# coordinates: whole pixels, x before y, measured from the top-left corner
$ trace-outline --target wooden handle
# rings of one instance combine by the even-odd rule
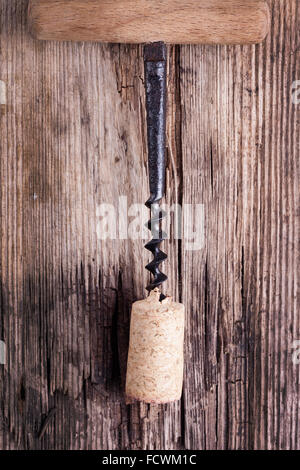
[[[95,41],[121,43],[141,43],[159,41],[178,44],[237,44],[258,43],[263,41],[269,29],[269,9],[266,1],[258,0],[110,0],[29,0],[29,19],[33,35],[38,39],[55,40]]]

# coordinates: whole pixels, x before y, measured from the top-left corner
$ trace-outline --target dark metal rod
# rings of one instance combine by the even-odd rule
[[[146,45],[144,50],[145,72],[146,101],[147,113],[148,149],[149,176],[151,199],[154,201],[161,199],[165,191],[165,156],[166,122],[166,45],[160,42]]]

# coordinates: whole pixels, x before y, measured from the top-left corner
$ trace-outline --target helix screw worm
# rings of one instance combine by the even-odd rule
[[[147,225],[152,235],[152,239],[144,247],[153,254],[153,259],[146,267],[152,275],[151,283],[147,286],[147,290],[151,291],[156,288],[161,286],[167,279],[166,275],[162,273],[159,267],[162,262],[167,259],[167,255],[159,248],[166,235],[162,229],[162,221],[165,215],[160,206],[160,202],[164,195],[165,189],[165,155],[166,133],[166,54],[167,54],[166,45],[163,42],[149,43],[144,48],[145,83],[147,120],[148,150],[149,183],[150,189],[150,197],[145,204],[151,210],[151,217]],[[161,294],[161,300],[165,297]]]

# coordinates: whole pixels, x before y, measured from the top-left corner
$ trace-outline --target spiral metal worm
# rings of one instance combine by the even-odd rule
[[[167,259],[167,255],[162,251],[161,251],[159,247],[161,243],[165,238],[165,233],[161,229],[161,222],[164,216],[164,213],[157,202],[152,202],[148,199],[146,206],[151,209],[152,216],[147,225],[153,236],[152,240],[148,242],[145,246],[153,255],[153,260],[145,267],[153,274],[153,279],[151,283],[147,286],[147,290],[150,291],[159,286],[167,280],[167,276],[160,271],[159,266],[163,261]]]
[[[166,118],[166,45],[161,42],[145,45],[144,51],[145,77],[147,120],[148,148],[149,179],[151,196],[145,204],[151,211],[151,218],[148,222],[147,226],[151,231],[153,239],[144,246],[153,254],[153,259],[146,267],[153,276],[151,283],[146,287],[149,292],[160,285],[167,280],[167,276],[161,272],[159,266],[168,256],[160,250],[160,245],[166,236],[161,227],[165,213],[161,209],[159,204],[164,195],[165,189],[165,162]],[[161,298],[165,298],[162,294]]]

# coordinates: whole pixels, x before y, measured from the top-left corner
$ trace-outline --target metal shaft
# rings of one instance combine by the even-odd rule
[[[168,256],[159,249],[161,243],[165,237],[161,227],[164,214],[159,205],[161,199],[163,198],[165,190],[165,153],[166,129],[166,45],[161,42],[145,45],[144,51],[145,77],[147,119],[148,151],[150,197],[145,205],[151,210],[151,218],[148,223],[148,227],[152,234],[153,239],[144,246],[153,254],[153,260],[145,267],[152,273],[153,277],[151,283],[146,287],[149,292],[167,280],[167,276],[160,271],[159,266]]]

